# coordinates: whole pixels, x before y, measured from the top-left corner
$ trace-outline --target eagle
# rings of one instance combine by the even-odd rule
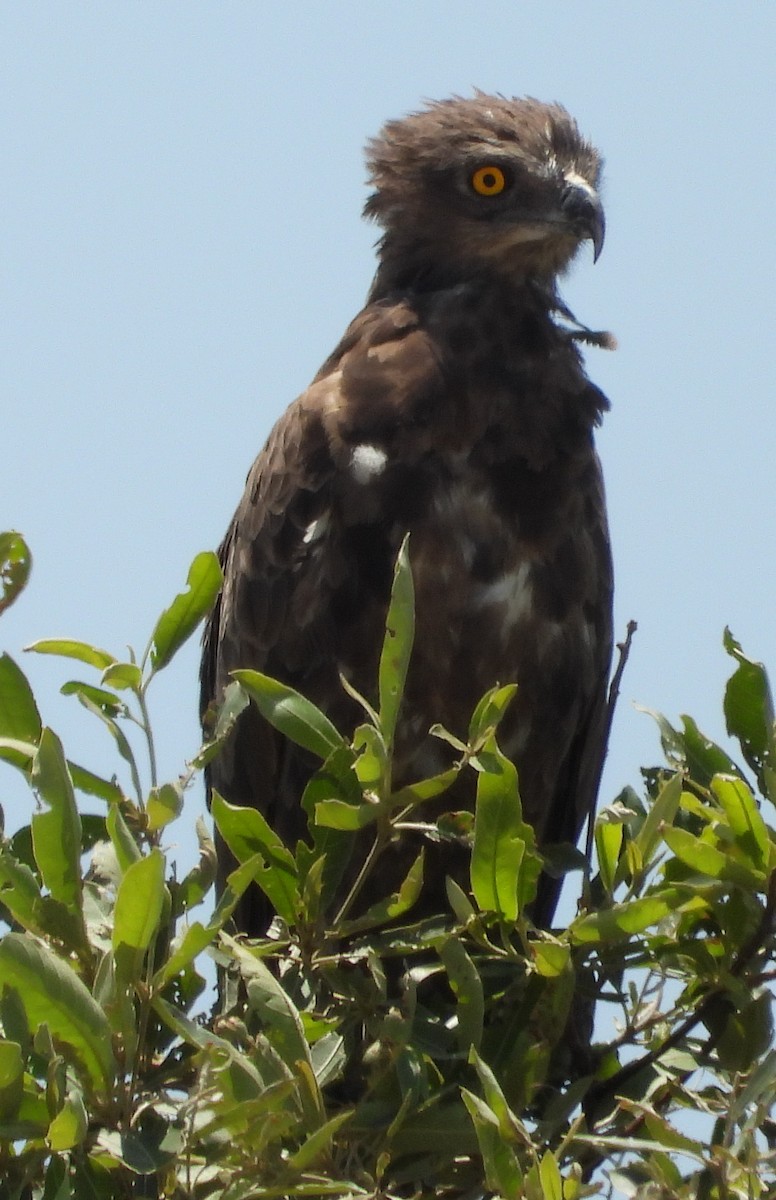
[[[364,715],[341,681],[372,698],[395,561],[407,533],[416,599],[416,638],[396,738],[394,781],[398,787],[448,767],[450,747],[428,733],[435,722],[464,739],[475,704],[494,683],[517,683],[516,695],[499,729],[499,747],[517,765],[524,817],[534,825],[539,846],[575,841],[594,804],[605,738],[607,685],[612,651],[612,567],[601,470],[592,435],[609,403],[585,372],[579,343],[607,341],[575,320],[559,296],[558,281],[586,240],[599,258],[606,226],[599,192],[602,159],[563,107],[530,99],[476,94],[437,101],[386,125],[366,146],[370,191],[364,213],[381,227],[377,270],[365,304],[309,386],[280,417],[248,475],[245,490],[219,552],[225,581],[205,631],[201,676],[201,712],[219,701],[234,669],[253,668],[291,685],[319,706],[344,733]],[[241,714],[225,748],[208,767],[207,785],[233,804],[257,807],[288,846],[309,836],[300,798],[317,763],[282,737],[251,707]],[[445,912],[445,875],[467,884],[467,859],[461,848],[442,842],[429,846],[420,913]],[[268,900],[254,885],[233,914],[239,931],[261,936],[273,916]],[[380,899],[397,887],[419,848],[389,852],[364,903]],[[532,911],[535,922],[548,927],[556,905],[559,881],[544,879]],[[441,811],[474,804],[473,770],[455,798],[443,797]],[[219,846],[221,881],[234,864],[223,843]]]

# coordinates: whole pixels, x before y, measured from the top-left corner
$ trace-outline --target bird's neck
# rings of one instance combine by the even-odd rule
[[[513,260],[508,273],[500,271],[493,264],[481,265],[459,259],[453,254],[440,255],[437,248],[424,242],[411,240],[396,234],[385,234],[379,245],[379,263],[368,297],[369,304],[400,293],[428,293],[477,282],[496,291],[501,291],[533,297],[541,296],[546,306],[552,308],[558,293],[554,276],[543,278],[535,271],[535,264],[527,262],[524,272]]]

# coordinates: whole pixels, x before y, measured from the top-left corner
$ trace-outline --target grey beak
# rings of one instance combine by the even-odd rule
[[[588,239],[592,241],[594,252],[594,262],[598,260],[604,244],[605,234],[605,217],[601,201],[596,191],[592,188],[580,183],[569,183],[564,189],[561,198],[561,207],[572,228],[581,240]]]

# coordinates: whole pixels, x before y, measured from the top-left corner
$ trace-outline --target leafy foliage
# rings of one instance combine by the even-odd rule
[[[25,674],[8,656],[0,657],[0,756],[26,777],[36,799],[29,822],[0,843],[0,904],[8,930],[0,944],[0,1198],[147,1197],[239,1199],[278,1196],[493,1196],[564,1200],[595,1193],[672,1197],[756,1197],[774,1194],[776,1063],[772,1017],[776,861],[773,706],[766,672],[726,633],[724,646],[736,664],[723,701],[728,731],[739,745],[743,768],[685,717],[679,729],[657,717],[667,764],[645,771],[643,795],[628,787],[595,821],[596,868],[584,871],[579,909],[566,929],[537,930],[529,913],[544,860],[521,813],[517,772],[498,747],[498,726],[515,688],[495,688],[477,705],[465,742],[437,729],[450,748],[449,768],[397,790],[391,779],[393,741],[413,639],[412,581],[406,545],[399,559],[375,692],[356,731],[340,731],[303,696],[256,671],[238,671],[206,742],[178,781],[157,780],[147,692],[214,601],[221,578],[213,555],[197,556],[184,591],[161,615],[142,658],[123,660],[81,641],[48,640],[30,648],[84,664],[97,678],[63,685],[111,733],[120,761],[116,779],[104,779],[69,760],[55,733],[43,726]],[[200,862],[180,880],[167,862],[161,839],[184,811],[186,790],[248,703],[321,761],[301,801],[310,818],[310,842],[286,847],[260,814],[212,797],[212,816],[238,863],[209,917],[193,915],[209,897],[215,866],[211,837],[199,828]],[[449,911],[414,920],[423,879],[422,853],[398,890],[363,912],[357,901],[366,878],[378,878],[385,849],[409,826],[434,841],[458,841],[471,848],[470,889],[448,882]],[[255,881],[278,913],[267,937],[251,942],[230,935],[228,920],[241,893]],[[0,540],[6,604],[19,596],[30,554],[16,533]],[[426,816],[462,773],[476,776],[477,812]],[[209,1017],[202,965],[208,953],[221,969],[220,997]],[[362,860],[345,899],[335,901],[356,838]]]

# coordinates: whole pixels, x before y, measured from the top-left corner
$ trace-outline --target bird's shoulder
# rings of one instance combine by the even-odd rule
[[[281,637],[291,595],[299,590],[299,568],[305,564],[303,593],[312,605],[323,602],[347,566],[332,546],[334,515],[344,508],[357,513],[365,475],[384,464],[381,455],[418,454],[431,445],[433,417],[448,391],[436,339],[427,330],[422,315],[408,298],[369,304],[352,320],[341,340],[308,387],[279,417],[248,473],[245,488],[219,551],[226,582],[206,635],[206,656],[213,662],[242,658],[260,666]],[[230,654],[229,641],[239,629],[241,644]],[[246,629],[255,645],[245,648]],[[319,552],[325,544],[330,549],[324,560]],[[355,498],[344,495],[351,488]]]
[[[336,474],[351,471],[354,452],[364,445],[390,447],[390,451],[417,455],[429,448],[433,437],[439,445],[441,411],[449,410],[441,424],[453,424],[449,411],[454,405],[455,386],[447,368],[444,338],[433,327],[425,308],[408,297],[370,303],[350,322],[341,340],[317,372],[308,388],[284,410],[251,468],[235,522],[242,531],[255,537],[259,531],[255,521],[272,521],[282,514],[287,519],[294,495],[303,497],[298,515],[306,527],[314,512],[314,498]],[[253,523],[252,531],[245,529],[245,521]]]

